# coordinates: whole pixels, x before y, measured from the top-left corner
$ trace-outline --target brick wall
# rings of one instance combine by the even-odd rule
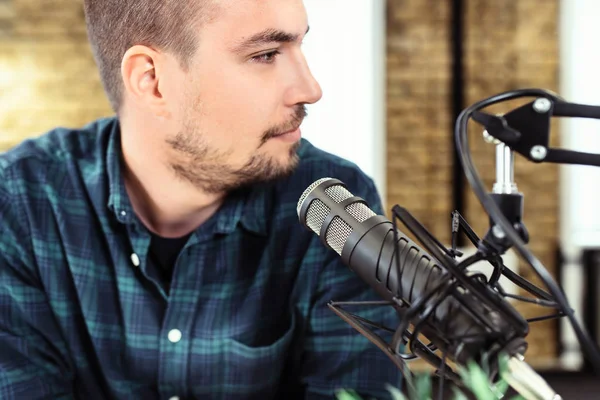
[[[537,87],[557,91],[558,81],[558,1],[550,0],[489,1],[483,0],[468,0],[466,19],[466,76],[467,100],[469,104],[499,92],[518,88]],[[534,164],[518,156],[515,167],[515,180],[519,189],[525,196],[524,221],[530,233],[530,249],[551,272],[556,272],[555,258],[558,238],[559,197],[558,188],[558,166],[550,164]],[[530,347],[527,358],[534,357],[536,363],[545,364],[546,359],[555,356],[556,337],[555,322],[533,323],[528,340]],[[473,131],[471,135],[474,153],[473,157],[479,168],[481,174],[490,188],[494,179],[494,147],[476,139],[480,132]],[[467,218],[480,233],[487,228],[487,220],[481,217],[483,212],[476,198],[469,192],[467,208]],[[549,314],[541,308],[521,305],[518,309],[526,316]],[[519,274],[539,284],[530,266],[521,264]],[[555,123],[552,129],[553,146],[558,146],[558,131]],[[506,112],[518,106],[521,102],[495,109],[500,112]]]
[[[452,119],[450,103],[451,75],[450,0],[388,0],[388,145],[387,149],[388,205],[399,204],[410,211],[444,243],[450,242],[449,216],[452,209]],[[538,87],[556,90],[557,84],[558,51],[557,40],[558,0],[530,0],[508,1],[464,0],[466,12],[464,49],[466,106],[489,96],[509,89]],[[558,173],[556,165],[535,165],[519,158],[516,164],[516,182],[525,196],[525,222],[531,235],[531,249],[551,271],[555,270],[554,257],[558,233]],[[533,326],[529,338],[528,362],[543,366],[555,355],[556,331],[552,322]],[[480,128],[471,130],[470,140],[474,161],[490,189],[494,178],[494,146],[483,143]],[[468,186],[465,217],[479,235],[483,235],[489,227],[487,217]],[[539,315],[540,308],[518,306],[526,316]],[[519,272],[527,278],[535,280],[529,267],[522,265]],[[519,104],[513,103],[507,107],[491,111],[507,112]],[[553,134],[555,147],[557,135]]]
[[[387,205],[398,204],[406,208],[442,240],[447,241],[450,236],[449,211],[452,206],[452,166],[453,150],[451,146],[452,138],[450,132],[452,113],[449,103],[452,56],[448,30],[451,19],[449,1],[425,0],[388,0],[387,70],[388,75],[387,118]]]
[[[0,149],[9,147],[27,137],[40,134],[57,126],[81,126],[94,119],[111,114],[111,109],[105,97],[87,39],[80,0],[0,0]]]

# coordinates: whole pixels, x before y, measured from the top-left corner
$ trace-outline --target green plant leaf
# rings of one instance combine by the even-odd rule
[[[498,399],[503,399],[509,387],[509,383],[504,378],[505,374],[508,370],[508,365],[509,357],[505,353],[501,353],[498,357],[498,365],[499,379],[494,386],[494,390]]]
[[[392,395],[392,399],[395,400],[406,400],[406,397],[396,388],[389,384],[386,384],[386,388],[390,393]]]
[[[421,374],[416,377],[416,390],[418,395],[415,400],[431,400],[431,390],[432,392],[431,383],[431,376],[428,374]]]
[[[414,376],[412,372],[409,371],[405,374],[403,374],[404,380],[404,384],[406,384],[409,399],[414,400],[418,399],[418,393],[415,386],[415,381]]]
[[[476,396],[478,400],[495,400],[496,397],[491,389],[489,380],[487,376],[481,368],[474,362],[469,362],[467,365],[467,374],[462,374],[464,380],[464,375],[468,375],[468,379],[465,379],[465,383],[472,393]]]
[[[505,353],[501,353],[498,358],[499,371],[501,374],[507,372],[508,370],[508,366],[509,358]]]
[[[339,390],[336,392],[336,396],[337,400],[362,400],[360,396],[353,390]]]
[[[484,353],[481,358],[480,366],[482,369],[486,376],[490,376],[490,360],[489,355],[488,353]]]
[[[454,400],[468,400],[467,396],[461,391],[455,387],[453,389],[455,397],[454,396]]]
[[[471,380],[471,375],[468,369],[464,367],[458,367],[458,372],[461,378],[462,382],[465,387],[470,388],[472,379]]]
[[[509,383],[505,380],[501,379],[495,384],[494,389],[495,394],[498,399],[503,399],[509,387]]]

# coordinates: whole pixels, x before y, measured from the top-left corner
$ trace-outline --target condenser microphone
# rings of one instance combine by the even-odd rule
[[[528,323],[500,295],[481,282],[475,280],[471,284],[449,288],[453,280],[444,265],[425,252],[407,236],[397,230],[387,218],[373,212],[362,198],[354,196],[341,181],[331,178],[323,178],[310,185],[300,197],[297,207],[297,212],[301,223],[318,235],[324,244],[341,256],[343,262],[384,299],[393,303],[406,305],[395,307],[400,315],[410,306],[420,303],[428,316],[420,332],[452,360],[463,365],[470,360],[477,360],[484,354],[496,354],[503,352],[510,356],[509,369],[519,368],[520,376],[514,378],[528,386],[532,381],[529,374],[538,375],[524,367],[523,358],[527,345],[524,339],[528,332]],[[541,385],[534,399],[560,399],[547,385]],[[510,312],[510,318],[496,310],[492,304],[501,300]],[[482,296],[494,300],[482,302]]]

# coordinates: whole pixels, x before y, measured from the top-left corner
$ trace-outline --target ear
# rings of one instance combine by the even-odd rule
[[[129,98],[139,105],[149,109],[155,116],[166,116],[167,112],[166,103],[160,89],[159,77],[161,76],[161,54],[146,46],[136,45],[127,50],[122,60],[121,69],[122,79]]]

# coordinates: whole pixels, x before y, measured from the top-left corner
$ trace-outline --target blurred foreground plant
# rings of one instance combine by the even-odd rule
[[[466,367],[457,368],[464,385],[461,389],[453,388],[454,392],[453,400],[467,400],[469,397],[465,394],[464,390],[477,400],[497,400],[501,399],[512,400],[525,400],[522,396],[518,395],[507,399],[505,396],[509,386],[507,382],[502,378],[494,384],[489,381],[488,375],[479,365],[474,362],[469,362]],[[433,400],[432,395],[432,384],[430,375],[424,373],[413,376],[409,374],[403,377],[407,384],[408,396],[401,393],[398,389],[388,385],[387,389],[390,393],[393,400]],[[337,394],[337,400],[363,400],[354,390],[340,390]],[[501,357],[499,366],[501,371],[506,371],[507,366],[505,357]]]

